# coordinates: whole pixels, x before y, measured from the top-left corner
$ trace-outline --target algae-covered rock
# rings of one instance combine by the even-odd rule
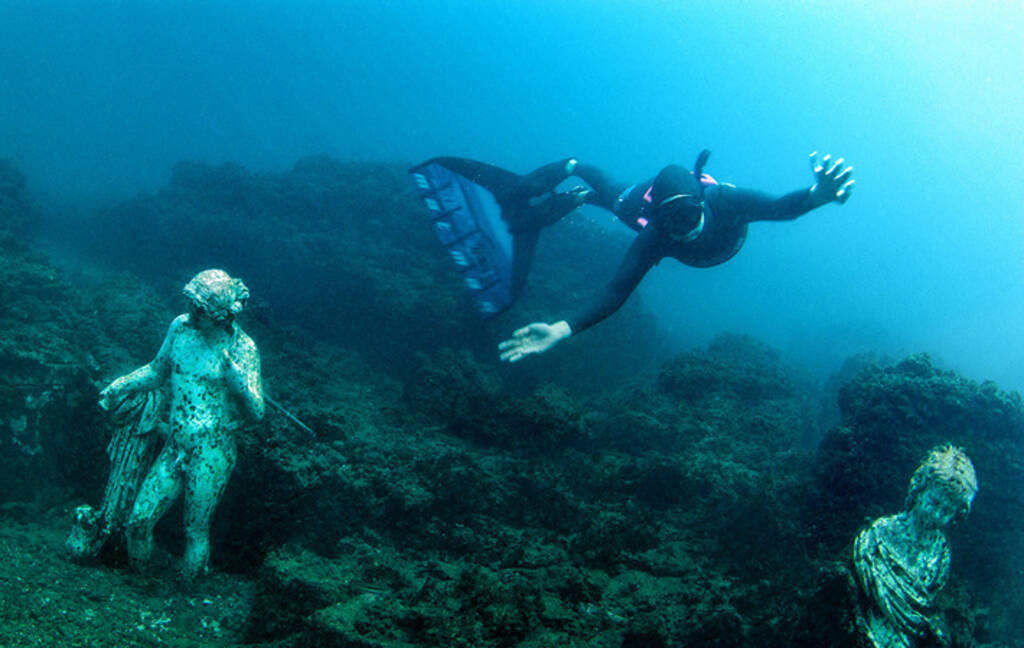
[[[782,367],[777,352],[748,336],[724,334],[713,339],[705,352],[698,351],[679,355],[663,366],[658,378],[658,385],[661,390],[677,398],[692,402],[723,395],[753,402],[768,399],[792,397],[796,392],[791,376]]]
[[[442,349],[431,355],[423,353],[418,354],[419,366],[405,387],[405,398],[411,409],[435,422],[465,430],[469,433],[483,437],[494,436],[492,432],[494,414],[501,407],[506,388],[494,367],[480,363],[466,350]]]
[[[27,177],[10,160],[0,159],[0,236],[23,236],[38,229],[40,218],[30,197],[28,189]]]
[[[103,476],[97,475],[106,463],[104,430],[95,401],[101,360],[106,358],[109,340],[100,326],[88,300],[44,254],[30,247],[24,239],[0,230],[0,501],[38,501],[46,505],[64,496],[72,485],[88,490],[102,488]],[[8,165],[0,163],[0,213],[15,217],[36,220],[40,217],[24,196],[24,179]],[[0,215],[0,229],[12,225]]]
[[[420,365],[405,387],[405,400],[411,409],[431,423],[443,425],[450,433],[476,442],[533,452],[571,444],[581,430],[581,412],[574,398],[563,389],[551,383],[539,384],[529,396],[509,389],[494,366],[480,363],[468,352],[443,349],[433,355],[419,354]]]

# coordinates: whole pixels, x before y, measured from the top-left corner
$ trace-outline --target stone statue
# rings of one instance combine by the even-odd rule
[[[189,581],[205,572],[208,563],[210,521],[236,462],[234,430],[241,426],[243,419],[260,420],[264,413],[259,354],[254,342],[233,320],[244,307],[249,294],[243,283],[220,270],[205,270],[194,277],[183,290],[190,303],[190,311],[175,318],[153,362],[115,380],[100,393],[100,406],[109,411],[118,409],[134,394],[151,392],[165,385],[169,388],[169,427],[164,445],[139,487],[123,524],[130,558],[137,567],[146,564],[153,548],[153,528],[178,497],[184,494],[185,537],[184,575]],[[126,480],[112,473],[111,482],[115,487],[126,484]]]
[[[857,620],[863,637],[875,648],[898,648],[933,645],[948,645],[948,640],[933,607],[935,597],[947,581],[951,553],[943,529],[952,522],[964,518],[969,512],[978,487],[974,467],[962,449],[946,445],[933,448],[912,476],[904,511],[896,515],[880,518],[858,535],[854,547],[854,563],[862,601]]]

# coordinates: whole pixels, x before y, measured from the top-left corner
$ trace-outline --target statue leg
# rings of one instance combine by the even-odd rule
[[[140,568],[148,562],[153,548],[153,529],[158,521],[168,510],[181,493],[183,484],[179,464],[180,458],[176,449],[167,446],[163,450],[143,482],[126,525],[126,539],[129,556],[135,568]]]
[[[187,580],[193,580],[206,572],[210,551],[209,542],[210,526],[213,514],[221,498],[235,464],[236,456],[235,450],[222,444],[197,450],[190,465],[185,484],[185,535],[186,543],[184,559],[184,575]]]

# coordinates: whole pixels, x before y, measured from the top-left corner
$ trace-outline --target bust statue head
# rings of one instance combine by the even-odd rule
[[[950,523],[964,518],[969,512],[978,488],[976,473],[972,463],[961,449],[948,444],[933,448],[913,474],[905,503],[906,509],[918,522],[929,528],[940,528]]]

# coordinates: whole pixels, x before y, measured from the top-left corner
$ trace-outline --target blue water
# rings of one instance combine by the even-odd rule
[[[641,291],[683,347],[696,346],[723,329],[754,335],[815,370],[832,371],[848,353],[869,349],[894,354],[923,350],[972,377],[996,379],[1003,387],[1024,389],[1024,260],[1021,199],[1024,65],[1019,46],[1024,9],[1018,2],[752,2],[359,0],[303,2],[7,1],[0,3],[0,157],[10,157],[25,171],[40,202],[55,205],[103,203],[161,187],[177,160],[233,161],[258,170],[286,170],[301,155],[324,152],[339,158],[414,162],[440,154],[472,156],[520,171],[570,154],[602,165],[624,179],[644,179],[669,162],[691,163],[702,147],[714,151],[707,170],[721,180],[778,193],[809,185],[808,154],[814,149],[844,156],[855,166],[856,191],[846,207],[828,206],[793,223],[753,225],[744,252],[722,267],[697,271],[666,260],[647,277]],[[615,228],[605,212],[586,214]]]

